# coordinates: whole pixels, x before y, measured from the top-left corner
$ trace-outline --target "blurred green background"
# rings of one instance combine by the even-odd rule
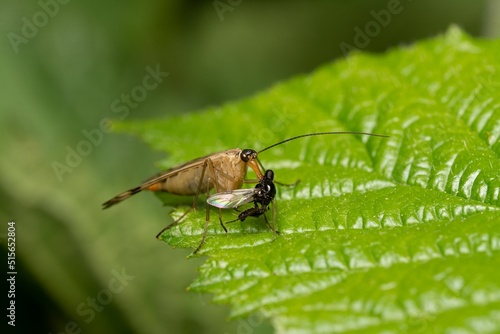
[[[371,11],[385,10],[391,1],[115,1],[2,1],[0,10],[2,38],[0,44],[0,130],[2,134],[0,170],[0,211],[2,258],[7,268],[7,221],[16,221],[16,327],[8,330],[23,333],[168,333],[272,333],[272,327],[258,316],[227,322],[228,308],[210,303],[210,297],[186,292],[185,288],[192,281],[203,258],[186,260],[189,250],[175,250],[155,239],[155,234],[169,222],[168,212],[152,194],[144,194],[107,212],[100,209],[102,202],[158,172],[156,164],[165,154],[153,151],[134,137],[97,131],[105,118],[129,120],[155,118],[190,112],[254,94],[279,81],[314,70],[317,66],[344,56],[339,47],[342,42],[354,45],[355,27],[361,28],[374,19]],[[450,24],[457,24],[471,35],[492,38],[500,36],[500,1],[428,0],[424,1],[400,1],[401,11],[361,50],[378,52],[444,32]],[[139,90],[148,71],[157,68],[170,74],[152,90]],[[56,174],[54,166],[66,165],[68,152],[79,148],[89,154]],[[118,112],[116,106],[125,107],[124,94],[147,92],[137,103]],[[86,148],[82,143],[92,133],[94,144]]]

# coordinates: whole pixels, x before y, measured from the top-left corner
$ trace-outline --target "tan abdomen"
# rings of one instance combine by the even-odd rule
[[[215,181],[217,181],[217,192],[227,191],[241,188],[246,173],[247,165],[240,158],[241,149],[232,149],[206,157],[205,162],[195,167],[188,168],[177,173],[176,175],[149,187],[148,190],[155,191],[165,191],[173,194],[182,195],[194,195],[198,192],[205,193],[209,190],[214,188]],[[200,186],[200,180],[204,169],[204,176]]]

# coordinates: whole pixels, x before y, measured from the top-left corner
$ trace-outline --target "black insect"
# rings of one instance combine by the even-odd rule
[[[245,204],[252,202],[254,203],[254,207],[244,210],[239,214],[237,219],[227,222],[243,221],[249,217],[259,217],[263,215],[267,225],[274,233],[279,234],[268,221],[265,213],[269,210],[269,206],[274,199],[276,192],[276,188],[274,182],[274,172],[271,170],[266,170],[262,178],[254,188],[246,189],[238,189],[214,194],[208,197],[207,203],[218,208],[237,208]],[[221,224],[224,228],[224,225],[221,220]]]

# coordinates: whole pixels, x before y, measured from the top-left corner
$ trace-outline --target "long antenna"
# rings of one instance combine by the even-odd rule
[[[321,135],[331,135],[350,134],[365,135],[378,137],[382,137],[386,138],[390,136],[386,135],[377,134],[362,132],[342,131],[340,132],[322,132],[305,134],[296,136],[282,141],[274,144],[259,151],[258,154],[267,150],[274,147],[293,140],[305,137]]]

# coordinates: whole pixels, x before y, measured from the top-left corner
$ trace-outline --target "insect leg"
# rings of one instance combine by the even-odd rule
[[[236,219],[229,221],[226,222],[226,225],[227,224],[239,221],[242,222],[248,217],[253,216],[255,215],[258,209],[259,208],[251,208],[241,212]]]
[[[201,182],[203,179],[206,167],[208,166],[209,171],[212,173],[213,177],[209,177],[207,181],[207,188],[206,190],[207,198],[210,194],[210,183],[212,182],[214,186],[215,191],[218,192],[218,186],[217,175],[214,168],[212,160],[207,159],[204,165],[203,169],[202,174],[195,198],[193,205],[196,205],[198,195],[201,190]],[[196,254],[200,250],[203,245],[205,241],[209,222],[210,222],[210,205],[206,202],[206,219],[202,239],[200,243],[193,253]],[[221,216],[221,209],[219,209],[219,217],[221,224],[227,234],[227,231],[225,227],[222,223]]]
[[[192,207],[187,210],[177,219],[172,223],[168,225],[159,232],[156,236],[157,240],[166,230],[170,229],[179,223],[190,211],[195,210],[196,205],[198,198],[199,193],[202,185],[205,172],[207,165],[212,162],[211,161],[208,157],[204,162],[202,168],[201,176],[193,202]]]
[[[269,223],[266,215],[264,210],[263,214],[265,221],[267,225],[274,234],[280,235],[280,232],[274,229],[274,227]],[[275,221],[275,207],[273,204],[272,212],[273,220],[273,224]],[[266,209],[267,211],[267,206]]]
[[[274,228],[269,222],[265,213],[270,208],[266,205],[262,205],[260,208],[255,201],[254,205],[254,207],[246,210],[239,214],[238,218],[234,220],[227,222],[228,223],[239,221],[243,222],[246,218],[251,217],[259,217],[263,214],[266,224],[269,228],[274,234],[280,235],[280,232],[274,229]],[[275,209],[273,204],[273,222],[275,219]]]
[[[219,191],[217,185],[218,184],[217,177],[216,172],[215,174],[215,169],[212,163],[211,164],[210,162],[209,167],[212,171],[212,173],[214,176],[214,185],[215,193],[218,193]],[[220,208],[218,209],[219,213],[219,220],[220,224],[225,232],[226,233],[227,233],[227,229],[224,224],[222,220],[222,209]],[[207,202],[206,204],[207,215],[206,219],[207,223],[209,220],[209,216],[210,206]],[[207,197],[209,196],[209,192],[207,189]]]
[[[227,229],[224,224],[222,220],[222,211],[219,207],[219,218],[220,224],[226,233],[227,233]]]
[[[208,227],[208,224],[210,220],[210,208],[207,202],[206,207],[206,219],[203,234],[200,243],[193,253],[196,254],[201,248],[205,241],[207,231]],[[208,185],[207,187],[207,195],[208,197],[210,192],[210,188]]]
[[[213,176],[213,179],[209,178],[209,183],[211,180],[214,186],[215,193],[219,193],[217,175],[215,171],[215,168],[211,160],[209,160],[208,165],[208,167]],[[219,208],[219,218],[220,224],[225,232],[226,233],[227,233],[227,229],[224,224],[222,220],[222,210],[223,209]],[[207,224],[208,226],[209,218],[210,204],[206,203],[206,213],[207,211],[206,220]],[[207,190],[207,199],[210,194],[209,193],[209,187]],[[206,235],[206,230],[207,226],[205,228],[205,233]]]
[[[296,186],[300,183],[300,179],[299,179],[293,183],[289,184],[290,183],[284,183],[274,180],[273,182],[281,186],[291,187],[295,187]]]
[[[280,232],[273,228],[273,227],[269,222],[265,213],[265,212],[269,210],[267,205],[263,205],[259,208],[256,202],[255,206],[244,211],[239,214],[238,218],[230,221],[226,222],[226,224],[238,221],[242,222],[246,220],[246,218],[251,217],[259,217],[263,214],[267,227],[275,234],[280,235]],[[273,208],[273,221],[274,219],[274,215],[275,211],[274,210],[274,205]]]

